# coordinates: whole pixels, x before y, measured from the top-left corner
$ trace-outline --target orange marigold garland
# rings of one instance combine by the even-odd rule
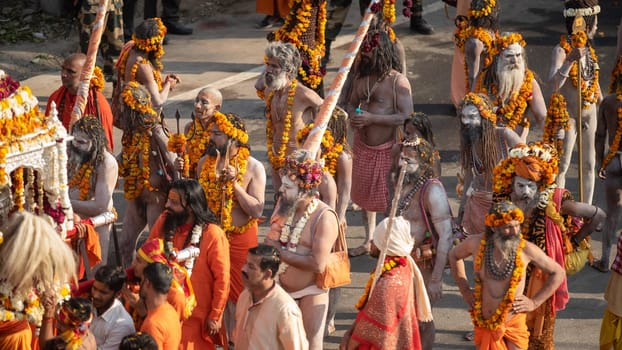
[[[406,266],[408,261],[406,257],[386,256],[382,268],[381,274],[390,271],[394,268],[401,266]],[[375,273],[376,272],[372,271],[366,285],[365,289],[363,293],[357,302],[355,306],[356,310],[362,310],[366,304],[368,300],[369,295],[374,278]]]
[[[591,104],[597,103],[599,96],[599,69],[596,67],[594,71],[594,79],[590,82],[582,79],[581,84],[581,96],[583,104],[583,109],[589,108]],[[571,52],[573,48],[579,48],[584,47],[587,43],[587,36],[583,30],[570,36],[571,43],[568,43],[568,38],[564,35],[561,36],[560,41],[560,47],[564,50],[567,56]],[[577,88],[579,83],[578,74],[578,64],[576,61],[572,63],[569,74],[572,85]],[[596,66],[598,65],[598,58],[593,47],[589,46],[588,48],[592,60]]]
[[[493,192],[498,196],[506,196],[510,194],[512,190],[512,185],[515,174],[515,164],[523,158],[528,157],[535,158],[543,169],[542,175],[538,190],[542,192],[550,186],[554,184],[558,171],[558,157],[551,145],[541,142],[536,142],[530,145],[521,144],[517,145],[509,151],[508,157],[500,161],[495,167],[493,173]]]
[[[382,9],[383,15],[383,20],[389,24],[390,24],[394,23],[396,19],[395,4],[395,0],[384,0],[382,1],[383,5]]]
[[[273,145],[273,126],[271,109],[272,111],[272,102],[275,91],[271,91],[266,103],[266,118],[267,116],[266,128],[268,155],[272,167],[276,170],[280,169],[284,165],[287,147],[292,120],[292,109],[296,91],[297,81],[295,78],[291,83],[288,93],[287,106],[287,110],[286,115],[283,121],[284,125],[283,131],[281,137],[281,144],[279,145],[279,149],[275,155]]]
[[[491,121],[494,126],[496,123],[496,114],[494,114],[486,102],[478,94],[470,92],[471,93],[467,93],[463,99],[463,105],[467,105],[469,104],[477,107],[480,116]]]
[[[474,307],[470,311],[473,323],[477,327],[484,328],[490,330],[497,330],[500,325],[504,323],[508,313],[510,310],[515,297],[516,290],[521,280],[524,268],[524,265],[521,256],[521,252],[525,245],[525,241],[521,234],[519,246],[516,251],[515,260],[515,267],[509,282],[509,285],[504,297],[493,314],[487,319],[484,318],[483,313],[482,290],[482,282],[476,277],[474,292]],[[484,257],[486,244],[487,241],[485,237],[481,242],[478,254],[475,258],[474,267],[474,271],[480,271]]]
[[[484,46],[484,53],[480,71],[483,71],[489,67],[492,63],[495,52],[495,46],[496,40],[498,36],[498,32],[494,32],[494,36],[487,30],[483,28],[477,27],[468,27],[466,35],[467,37],[465,41],[471,38],[479,40]],[[471,90],[470,89],[468,70],[468,66],[465,59],[464,67],[466,82],[467,90]],[[476,85],[476,90],[483,84],[479,80],[483,78],[483,74],[480,74],[478,81],[474,82]],[[463,53],[465,48],[462,48]]]
[[[492,228],[494,227],[498,227],[506,225],[513,221],[518,221],[522,223],[524,220],[524,215],[522,209],[516,208],[508,212],[500,213],[490,213],[486,214],[485,219],[485,225]]]
[[[470,35],[469,26],[469,19],[465,16],[457,16],[454,22],[456,26],[454,33],[454,42],[457,47],[464,53],[464,46],[466,42]]]
[[[543,142],[554,145],[557,151],[559,157],[563,152],[563,139],[558,139],[557,136],[559,130],[569,130],[569,114],[567,110],[567,104],[563,95],[559,93],[553,93],[551,96],[549,105],[547,111],[547,115],[543,135]]]
[[[290,0],[290,12],[286,18],[283,26],[269,36],[276,41],[288,42],[294,45],[300,51],[303,61],[298,73],[304,83],[313,89],[317,88],[323,79],[324,73],[320,66],[321,59],[325,53],[325,37],[324,35],[326,23],[326,1],[322,1],[318,6],[315,7],[312,0]],[[306,35],[316,39],[313,48],[304,42]],[[317,19],[313,34],[309,34],[308,31],[313,28],[312,17],[315,12]]]
[[[156,120],[158,113],[152,108],[151,101],[138,101],[133,94],[132,91],[140,86],[141,84],[135,81],[130,81],[132,82],[127,83],[122,93],[122,97],[125,104],[127,106],[133,110],[138,112],[150,120],[145,120],[145,123],[150,124],[156,122]]]
[[[196,168],[199,161],[205,153],[210,140],[210,124],[205,128],[200,120],[195,120],[195,122],[191,124],[190,128],[188,132],[189,137],[187,151],[189,159],[189,171],[192,176],[195,177],[197,169]]]
[[[123,150],[121,163],[119,169],[119,176],[124,178],[124,192],[126,200],[132,200],[138,198],[142,192],[143,187],[152,192],[158,191],[150,184],[150,172],[149,161],[151,146],[149,131],[137,132],[131,135],[124,136],[122,139]]]
[[[90,82],[90,88],[93,88],[100,92],[103,91],[105,85],[105,81],[102,70],[97,66],[95,66],[93,72]]]
[[[325,129],[321,143],[321,156],[324,163],[324,171],[328,171],[333,177],[336,175],[338,159],[343,149],[343,143],[335,143],[332,134],[329,129]],[[314,126],[314,122],[306,125],[297,133],[297,141],[300,146],[307,137],[310,131]]]
[[[182,176],[188,179],[189,175],[189,168],[190,163],[188,153],[187,155],[186,149],[187,141],[185,135],[180,133],[174,133],[176,134],[171,134],[167,145],[167,149],[171,152],[175,153],[179,156],[180,155],[183,157],[184,163],[182,171]]]
[[[90,199],[92,195],[91,187],[91,179],[93,168],[93,164],[90,162],[86,162],[81,165],[78,171],[74,174],[69,182],[69,188],[75,188],[77,185],[79,189],[79,199],[84,201]]]
[[[489,0],[488,2],[484,2],[484,6],[479,9],[475,9],[471,8],[468,12],[470,18],[471,17],[477,18],[489,16],[496,5],[496,0]]]
[[[163,23],[161,19],[156,17],[152,19],[157,22],[158,28],[157,35],[144,39],[137,38],[135,34],[132,34],[132,39],[139,50],[149,53],[154,52],[154,57],[158,59],[164,56],[163,42],[164,38],[167,32],[167,28]]]
[[[11,186],[14,192],[14,198],[13,202],[18,211],[24,211],[24,206],[25,200],[24,193],[25,189],[24,184],[24,167],[19,167],[13,171],[12,176],[12,182]]]
[[[600,172],[604,171],[611,160],[615,155],[618,151],[620,143],[622,140],[622,94],[617,94],[616,99],[618,104],[617,111],[617,122],[616,131],[612,142],[607,154],[603,160],[600,168]]]
[[[526,68],[524,79],[519,91],[511,96],[508,102],[504,104],[501,100],[497,99],[496,104],[498,108],[496,112],[498,116],[498,121],[509,128],[514,129],[518,125],[529,127],[530,124],[529,119],[524,117],[528,104],[533,98],[533,83],[534,75],[532,71]],[[493,95],[497,96],[497,86],[493,84],[491,88]],[[486,93],[486,89],[484,87],[481,92]]]

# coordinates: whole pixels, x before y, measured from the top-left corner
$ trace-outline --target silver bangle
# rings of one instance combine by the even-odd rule
[[[562,77],[567,78],[569,78],[569,73],[564,73],[566,74],[562,73],[562,72],[561,68],[559,68],[557,73]]]

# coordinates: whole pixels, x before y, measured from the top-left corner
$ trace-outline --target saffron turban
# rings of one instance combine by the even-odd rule
[[[539,182],[546,173],[546,169],[542,162],[539,158],[532,156],[527,156],[519,159],[515,164],[515,173],[519,176],[527,179],[532,181]]]

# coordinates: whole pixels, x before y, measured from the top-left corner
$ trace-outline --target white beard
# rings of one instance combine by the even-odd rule
[[[286,72],[283,71],[276,76],[273,77],[271,82],[269,83],[265,76],[264,77],[265,83],[266,81],[266,86],[275,91],[281,90],[288,86],[288,81],[286,73]]]
[[[498,91],[498,96],[505,104],[514,93],[518,93],[525,76],[524,60],[519,60],[514,68],[499,62],[497,65]]]

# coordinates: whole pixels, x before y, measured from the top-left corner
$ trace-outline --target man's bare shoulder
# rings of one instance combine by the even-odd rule
[[[299,83],[296,88],[296,92],[295,99],[300,103],[306,105],[310,105],[315,106],[319,105],[318,102],[321,103],[322,99],[315,91],[303,85],[303,84]]]
[[[612,115],[612,117],[617,119],[617,110],[618,106],[622,107],[622,102],[617,100],[617,96],[614,94],[610,94],[612,95],[605,96],[600,105],[600,108],[604,110],[605,112],[606,113],[610,111],[616,111],[615,115]]]
[[[263,173],[265,174],[265,169],[264,165],[260,161],[255,158],[251,156],[251,157],[248,158],[247,168],[247,172],[250,174],[255,175]]]
[[[106,172],[111,171],[115,171],[115,173],[117,168],[118,170],[118,164],[116,159],[113,154],[112,155],[109,151],[105,151],[103,160],[100,166],[100,169],[104,169]]]

